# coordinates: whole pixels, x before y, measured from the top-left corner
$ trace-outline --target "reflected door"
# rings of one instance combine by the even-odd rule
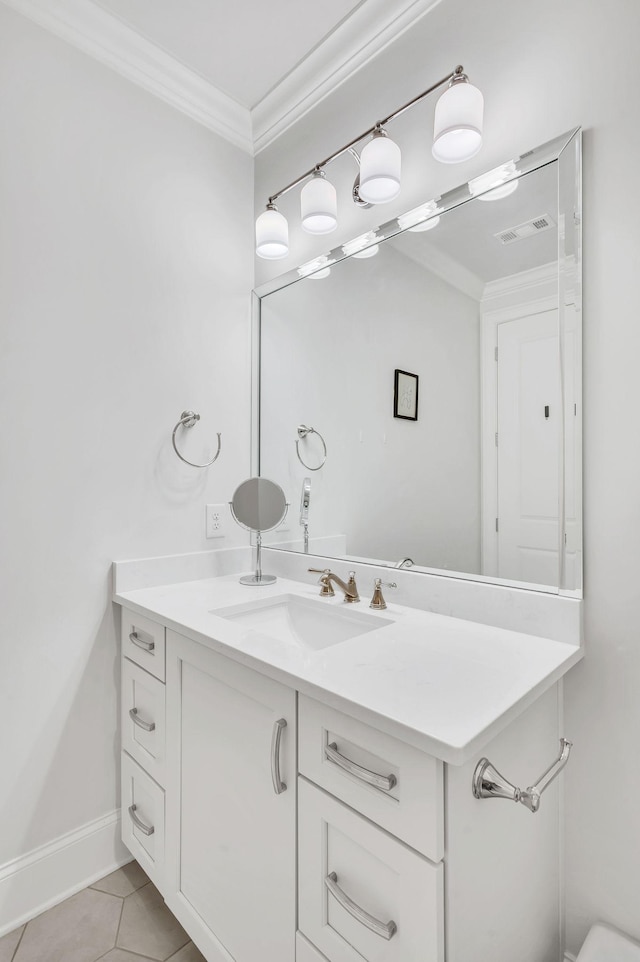
[[[562,419],[559,366],[558,313],[554,310],[520,318],[498,325],[498,374],[497,404],[498,442],[497,453],[498,475],[498,576],[505,578],[546,585],[558,585],[559,543],[559,462]]]

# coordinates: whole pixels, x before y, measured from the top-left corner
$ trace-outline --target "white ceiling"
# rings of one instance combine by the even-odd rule
[[[441,0],[307,0],[93,0],[0,0],[251,154],[259,152],[424,15]]]
[[[112,14],[246,108],[252,109],[300,62],[360,6],[368,0],[323,0],[318,3],[300,0],[179,0],[96,0],[103,9]]]

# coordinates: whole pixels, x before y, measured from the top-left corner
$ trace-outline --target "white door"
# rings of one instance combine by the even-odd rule
[[[173,632],[167,632],[167,796],[172,800],[167,808],[168,889],[167,902],[178,918],[186,923],[207,959],[252,962],[263,959],[293,962],[295,955],[295,820],[296,804],[295,727],[295,692]],[[279,773],[280,792],[276,794],[274,764]],[[273,736],[280,729],[280,744]]]
[[[558,586],[559,568],[559,464],[562,421],[558,325],[558,311],[552,310],[498,324],[497,420],[498,440],[498,575],[503,578],[546,585]]]

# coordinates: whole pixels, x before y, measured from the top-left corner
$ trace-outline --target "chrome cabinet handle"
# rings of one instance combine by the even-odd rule
[[[147,642],[137,636],[137,633],[134,631],[129,634],[129,638],[132,643],[142,649],[148,652],[153,651],[155,647],[155,643],[153,641]]]
[[[342,755],[337,750],[337,744],[334,742],[325,746],[324,752],[327,759],[335,764],[345,771],[360,779],[370,785],[388,792],[392,790],[397,783],[396,776],[392,774],[385,776],[371,771],[359,765]]]
[[[345,910],[354,918],[377,935],[386,940],[390,940],[397,931],[397,924],[392,920],[384,923],[368,913],[348,896],[337,884],[337,874],[333,872],[325,877],[324,882],[327,889]]]
[[[128,809],[129,814],[135,826],[146,836],[151,836],[155,830],[154,826],[148,826],[140,820],[136,813],[137,806],[133,803]]]
[[[273,787],[276,794],[280,794],[287,790],[287,785],[281,781],[280,772],[280,747],[282,732],[287,727],[287,723],[285,719],[281,718],[274,723],[271,745],[271,770]]]
[[[139,717],[137,708],[135,707],[129,710],[129,715],[135,725],[147,732],[152,732],[155,730],[156,726],[154,722],[145,722]]]

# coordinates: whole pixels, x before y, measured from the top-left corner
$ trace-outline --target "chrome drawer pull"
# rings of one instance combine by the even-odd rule
[[[129,715],[135,725],[147,732],[152,732],[155,730],[156,726],[154,722],[145,722],[139,717],[137,708],[135,707],[129,710]]]
[[[150,652],[154,650],[155,646],[155,641],[148,642],[143,640],[138,637],[136,631],[129,633],[129,638],[132,643],[145,651]]]
[[[398,929],[396,923],[392,920],[387,923],[382,922],[368,913],[350,898],[337,884],[337,874],[333,872],[324,878],[325,885],[328,890],[345,910],[354,918],[377,935],[387,940],[391,939]]]
[[[280,746],[282,733],[287,724],[286,719],[282,718],[274,722],[271,745],[271,771],[274,790],[276,794],[280,794],[287,790],[287,785],[281,781],[280,772]]]
[[[136,814],[137,807],[134,803],[128,809],[129,814],[135,826],[146,836],[150,836],[155,832],[154,826],[148,826],[143,823]]]
[[[342,755],[337,750],[337,744],[334,742],[325,746],[325,757],[345,771],[373,786],[388,792],[392,790],[398,782],[395,775],[384,776],[369,770],[359,765]]]

